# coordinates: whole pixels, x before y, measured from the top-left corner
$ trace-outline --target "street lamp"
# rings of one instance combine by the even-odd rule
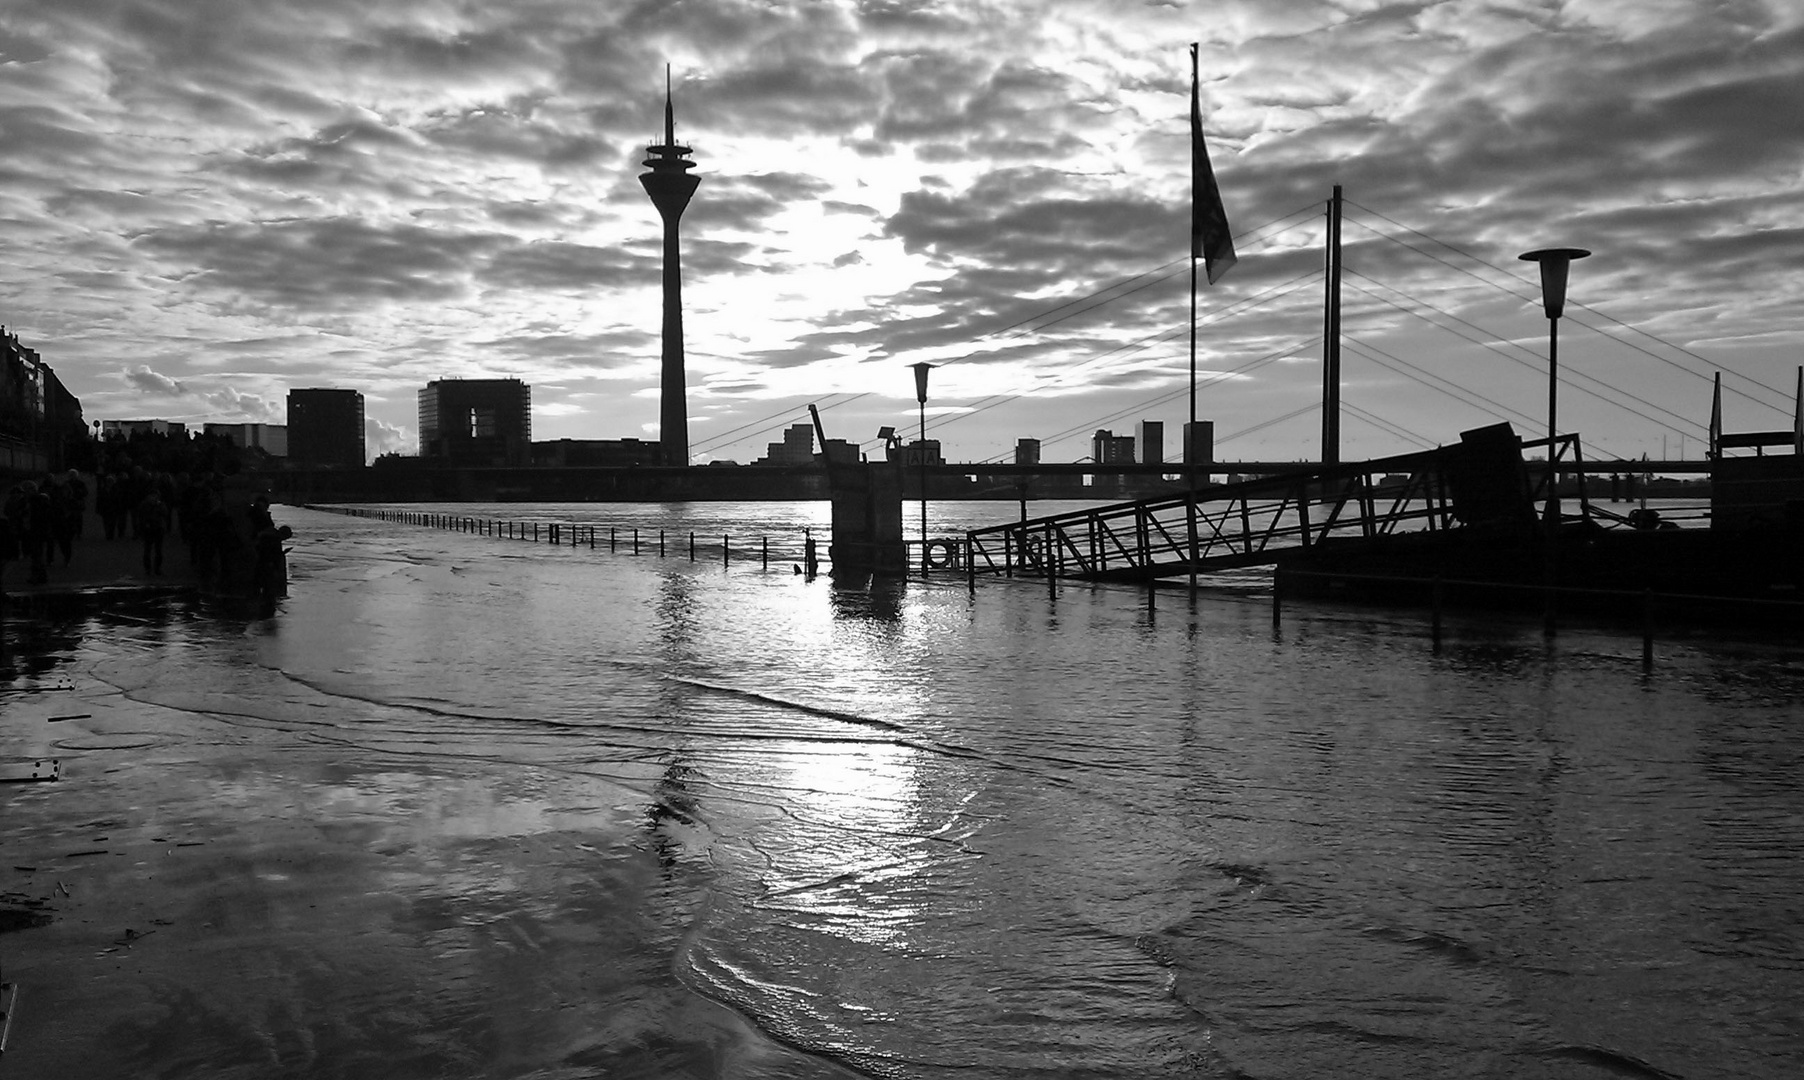
[[[928,376],[934,365],[926,362],[913,363],[920,419],[920,443],[918,449],[921,505],[920,512],[920,531],[922,547],[922,562],[924,574],[927,566],[927,470],[925,428],[925,405],[927,398]]]
[[[1544,633],[1549,639],[1555,635],[1555,612],[1558,577],[1558,532],[1561,521],[1555,442],[1557,435],[1557,326],[1563,310],[1571,261],[1590,256],[1589,250],[1574,248],[1546,248],[1523,253],[1518,258],[1539,263],[1542,281],[1543,301],[1550,327],[1548,419],[1548,491],[1544,517],[1547,536],[1543,559],[1545,592]]]
[[[1548,403],[1548,439],[1549,491],[1548,514],[1550,520],[1558,521],[1557,470],[1555,466],[1555,441],[1557,433],[1557,326],[1563,311],[1571,262],[1589,256],[1591,251],[1577,248],[1544,248],[1520,254],[1519,259],[1538,263],[1540,268],[1544,306],[1550,326],[1550,369]]]

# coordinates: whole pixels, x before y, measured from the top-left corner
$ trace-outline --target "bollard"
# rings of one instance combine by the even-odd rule
[[[1431,635],[1433,652],[1438,656],[1442,649],[1442,631],[1443,585],[1441,579],[1437,574],[1433,581],[1431,593]]]
[[[660,528],[659,535],[658,553],[660,558],[665,557],[665,531]],[[635,546],[635,554],[637,549]]]
[[[1642,666],[1644,671],[1651,671],[1653,664],[1653,624],[1652,615],[1653,605],[1651,588],[1645,588],[1643,594],[1642,615],[1643,631],[1642,654]]]
[[[730,536],[727,534],[723,534],[723,567],[730,565]]]
[[[1272,579],[1272,625],[1275,630],[1281,623],[1282,567],[1274,564]]]
[[[769,551],[768,536],[762,538],[762,569],[768,569],[769,561]]]
[[[611,554],[617,550],[617,527],[610,527],[610,545],[609,549]]]
[[[590,550],[594,550],[596,545],[596,537],[597,527],[594,526],[590,526],[589,533],[589,546]]]
[[[694,562],[696,558],[696,535],[694,531],[691,531],[689,537],[689,561]]]
[[[539,524],[535,521],[533,524],[533,540],[536,544],[539,540]]]

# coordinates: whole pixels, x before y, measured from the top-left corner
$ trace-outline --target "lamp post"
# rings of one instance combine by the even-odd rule
[[[927,567],[927,455],[925,433],[925,403],[927,399],[928,376],[934,365],[926,362],[919,362],[911,365],[914,372],[920,420],[920,441],[918,449],[921,506],[920,511],[920,530],[922,549],[922,563],[924,575]]]
[[[1571,261],[1591,255],[1590,251],[1577,248],[1544,248],[1520,254],[1519,259],[1539,263],[1544,307],[1549,323],[1550,340],[1549,357],[1548,428],[1548,492],[1544,518],[1547,534],[1544,564],[1546,591],[1545,634],[1550,637],[1555,633],[1554,592],[1557,585],[1557,534],[1561,519],[1556,458],[1557,416],[1557,330],[1565,299]]]
[[[1549,518],[1557,521],[1558,498],[1554,440],[1557,436],[1557,326],[1563,311],[1571,262],[1589,256],[1591,251],[1577,248],[1544,248],[1520,254],[1519,259],[1539,263],[1544,305],[1550,328],[1550,364],[1548,406]]]

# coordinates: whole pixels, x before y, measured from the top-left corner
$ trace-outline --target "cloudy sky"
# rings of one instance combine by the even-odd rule
[[[346,386],[365,393],[374,452],[417,450],[417,390],[432,378],[516,376],[532,384],[535,438],[657,438],[660,225],[636,178],[661,125],[666,62],[673,74],[679,141],[693,145],[702,185],[684,221],[690,436],[695,459],[753,459],[816,402],[830,434],[869,444],[881,424],[917,429],[910,363],[935,362],[928,426],[954,460],[1000,460],[1021,436],[1044,439],[1047,460],[1081,459],[1094,429],[1165,420],[1168,455],[1188,410],[1189,42],[1201,43],[1202,116],[1241,262],[1199,297],[1198,416],[1216,421],[1220,458],[1290,460],[1320,453],[1323,208],[1335,182],[1346,188],[1343,457],[1405,453],[1502,418],[1538,438],[1547,422],[1547,325],[1527,249],[1558,244],[1595,250],[1576,267],[1560,342],[1560,420],[1594,455],[1697,454],[1708,419],[1711,375],[1724,372],[1729,430],[1787,428],[1804,333],[1804,4],[1776,0],[481,0],[6,0],[0,17],[0,321],[41,352],[93,418],[283,422],[289,387]]]

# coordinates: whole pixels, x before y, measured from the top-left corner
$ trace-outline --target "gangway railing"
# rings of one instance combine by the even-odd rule
[[[1459,526],[1454,504],[1454,478],[1463,446],[1451,446],[1386,458],[1294,472],[972,530],[966,534],[971,573],[1045,576],[1098,581],[1135,581],[1276,563],[1287,554],[1335,541],[1373,540],[1399,531],[1446,530]],[[1525,496],[1542,519],[1562,460],[1579,460],[1576,435],[1521,443],[1524,449],[1551,447],[1551,462],[1526,463]],[[1590,517],[1590,506],[1581,486],[1576,515],[1559,514],[1562,521]]]

